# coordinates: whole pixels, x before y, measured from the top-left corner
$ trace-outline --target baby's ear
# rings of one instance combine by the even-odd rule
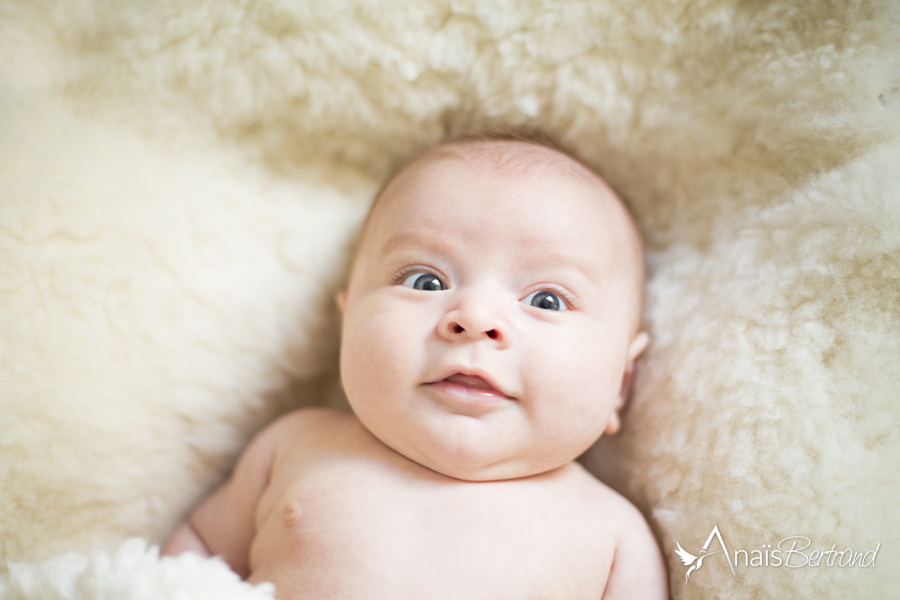
[[[628,355],[628,363],[632,366],[639,356],[645,351],[649,344],[650,339],[648,333],[644,331],[641,331],[636,334],[629,346]]]
[[[619,413],[624,407],[629,395],[633,378],[636,359],[646,350],[649,343],[649,335],[642,331],[637,334],[633,339],[629,347],[627,355],[627,362],[623,374],[619,395],[616,404],[615,409],[605,430],[605,434],[612,435],[616,433],[620,428],[621,424]]]
[[[340,312],[343,314],[346,304],[347,293],[345,289],[336,294],[335,299],[336,304],[338,307]]]

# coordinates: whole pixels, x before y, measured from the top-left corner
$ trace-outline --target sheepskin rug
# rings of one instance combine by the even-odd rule
[[[186,557],[159,560],[155,549],[197,500],[225,477],[245,442],[266,422],[295,406],[342,403],[336,376],[338,320],[332,297],[340,289],[353,239],[374,192],[392,167],[452,131],[494,124],[538,126],[581,152],[629,202],[641,222],[648,249],[646,323],[654,342],[642,361],[621,434],[601,441],[583,461],[644,511],[664,550],[673,598],[900,598],[900,218],[900,5],[894,0],[853,1],[619,0],[209,0],[138,2],[99,0],[0,0],[0,595],[4,598],[263,598],[273,594],[232,578],[221,562]],[[697,556],[707,543],[710,556],[690,576],[675,548]]]
[[[95,550],[87,554],[72,552],[63,553],[39,565],[28,563],[9,563],[9,577],[0,578],[0,596],[5,600],[82,600],[274,600],[274,586],[270,583],[252,585],[243,581],[219,558],[205,559],[192,553],[160,559],[158,546],[147,547],[146,541],[140,538],[130,538],[114,552]]]

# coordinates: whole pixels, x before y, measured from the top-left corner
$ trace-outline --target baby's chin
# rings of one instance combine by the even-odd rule
[[[475,482],[505,480],[528,477],[554,470],[572,462],[579,454],[572,455],[540,456],[527,452],[491,452],[479,447],[467,447],[441,440],[431,439],[428,443],[394,449],[408,458],[429,469],[442,475],[459,480]]]
[[[488,465],[477,466],[454,463],[450,464],[443,463],[435,464],[424,464],[430,469],[445,476],[463,481],[474,482],[500,481],[530,477],[559,468],[570,461],[559,464],[537,467],[520,464],[514,461],[501,461],[501,462]]]
[[[357,416],[363,426],[375,437],[398,454],[432,471],[451,478],[467,481],[490,481],[523,478],[554,470],[570,463],[591,446],[603,431],[593,431],[598,427],[575,430],[567,429],[563,437],[550,435],[538,428],[529,427],[527,420],[505,414],[482,418],[428,410],[420,412],[410,411],[387,418],[384,412],[358,411]]]

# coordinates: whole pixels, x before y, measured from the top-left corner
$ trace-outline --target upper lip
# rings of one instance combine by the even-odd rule
[[[438,383],[456,375],[460,375],[470,378],[479,378],[485,383],[486,387],[474,385],[472,387],[483,389],[488,392],[492,392],[510,399],[514,399],[514,397],[508,394],[490,375],[479,369],[455,366],[446,370],[436,379],[428,383]]]

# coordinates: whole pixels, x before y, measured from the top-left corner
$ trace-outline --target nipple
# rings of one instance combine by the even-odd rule
[[[284,507],[282,515],[283,517],[283,523],[284,527],[289,528],[295,526],[300,522],[301,514],[299,506],[292,502],[288,504]]]

